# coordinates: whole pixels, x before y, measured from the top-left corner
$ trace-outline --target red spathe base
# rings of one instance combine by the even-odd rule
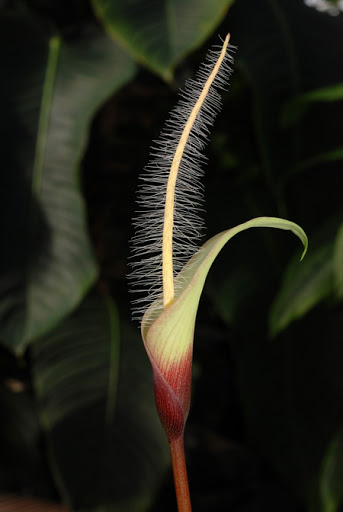
[[[169,442],[183,435],[184,426],[187,419],[190,405],[191,383],[192,355],[192,346],[179,364],[174,364],[169,367],[167,372],[163,373],[152,360],[153,376],[156,406],[163,427],[166,432]]]

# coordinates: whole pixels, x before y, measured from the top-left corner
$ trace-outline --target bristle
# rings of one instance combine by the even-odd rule
[[[140,319],[149,305],[162,293],[162,243],[166,187],[173,158],[185,126],[192,111],[203,90],[205,84],[218,60],[222,47],[217,47],[209,51],[205,62],[201,66],[194,79],[187,80],[184,90],[180,92],[178,103],[172,111],[160,136],[152,148],[151,160],[140,177],[141,182],[138,192],[138,207],[133,223],[135,232],[131,242],[132,252],[132,271],[129,277],[131,284],[131,291],[138,292],[139,298],[133,301],[133,318]],[[222,62],[190,131],[178,171],[175,190],[173,237],[172,245],[173,263],[173,273],[175,277],[185,264],[198,249],[199,240],[203,233],[203,221],[199,215],[203,202],[202,167],[206,160],[202,152],[207,142],[210,127],[221,106],[221,97],[218,91],[226,89],[231,73],[232,55],[233,47],[229,45]]]

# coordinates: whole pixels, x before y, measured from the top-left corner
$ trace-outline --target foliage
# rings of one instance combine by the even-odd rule
[[[129,299],[125,282],[127,249],[137,177],[148,158],[147,150],[175,101],[175,90],[195,71],[210,43],[229,32],[238,48],[230,93],[224,96],[225,106],[213,133],[206,179],[207,223],[210,235],[259,215],[282,216],[301,224],[311,239],[308,255],[300,264],[291,239],[276,233],[236,238],[218,259],[206,282],[195,339],[195,385],[186,444],[195,509],[270,510],[338,512],[342,506],[342,361],[343,220],[342,139],[342,17],[318,12],[298,0],[182,1],[157,2],[106,0],[74,1],[7,0],[0,9],[2,80],[0,84],[2,164],[0,287],[1,445],[0,486],[2,493],[15,492],[63,502],[75,510],[139,512],[176,509],[163,478],[168,468],[167,446],[154,409],[150,368],[137,332],[130,326]]]

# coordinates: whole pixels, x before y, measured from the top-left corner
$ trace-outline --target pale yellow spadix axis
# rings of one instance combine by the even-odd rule
[[[230,37],[229,33],[225,39],[220,55],[211,73],[208,78],[202,91],[192,111],[184,128],[171,165],[167,186],[164,214],[162,254],[163,300],[165,307],[172,303],[174,298],[173,258],[173,237],[174,215],[175,188],[178,171],[184,150],[191,130],[197,115],[220,68],[225,56]]]

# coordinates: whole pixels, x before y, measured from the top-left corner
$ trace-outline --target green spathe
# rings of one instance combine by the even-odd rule
[[[208,272],[217,255],[229,240],[239,233],[253,227],[267,227],[291,231],[299,237],[304,246],[304,250],[302,254],[301,259],[305,256],[308,245],[308,239],[302,228],[293,222],[283,219],[272,217],[259,217],[248,221],[226,231],[220,233],[208,240],[190,260],[176,278],[175,283],[176,294],[174,303],[163,311],[162,301],[158,300],[148,309],[143,318],[142,325],[142,336],[149,356],[158,367],[162,374],[168,373],[170,366],[180,361],[193,342],[193,334],[196,315],[200,298]]]

